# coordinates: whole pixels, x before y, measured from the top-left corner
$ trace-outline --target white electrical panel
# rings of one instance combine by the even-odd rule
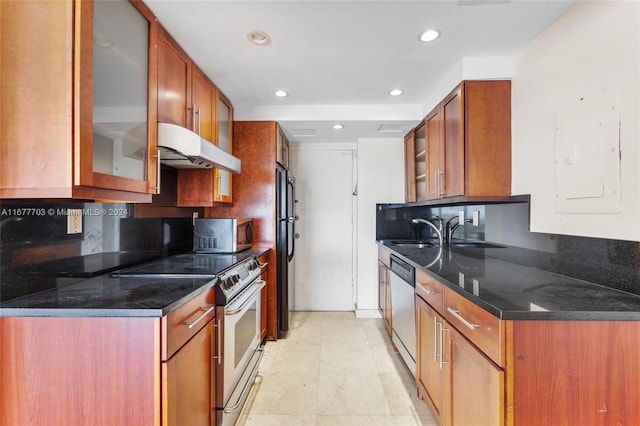
[[[617,213],[621,210],[620,145],[620,114],[617,107],[617,90],[606,87],[600,92],[580,97],[562,111],[555,114],[555,182],[556,212],[561,213]]]

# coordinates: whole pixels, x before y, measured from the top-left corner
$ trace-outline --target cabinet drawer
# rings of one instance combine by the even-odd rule
[[[415,288],[416,294],[432,306],[438,313],[442,313],[443,307],[443,295],[444,287],[442,283],[417,268],[416,271],[415,280],[416,284]]]
[[[504,325],[502,321],[450,289],[445,287],[444,296],[444,307],[443,314],[447,321],[481,350],[498,365],[504,367]]]
[[[378,245],[378,259],[389,268],[390,268],[390,258],[391,250],[381,245]]]
[[[215,317],[215,295],[214,288],[211,288],[206,291],[196,296],[169,314],[163,317],[161,323],[162,340],[161,351],[162,360],[166,361],[180,348],[211,320]]]

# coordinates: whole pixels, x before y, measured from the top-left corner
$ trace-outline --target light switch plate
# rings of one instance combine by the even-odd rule
[[[78,234],[82,233],[82,209],[67,209],[67,234]]]
[[[465,212],[466,211],[462,210],[458,212],[458,222],[460,225],[464,225],[465,221]]]

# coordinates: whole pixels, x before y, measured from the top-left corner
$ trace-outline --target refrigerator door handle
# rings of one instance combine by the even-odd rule
[[[291,245],[291,252],[287,254],[287,259],[290,263],[294,257],[295,251],[295,242],[296,238],[294,237],[296,234],[295,223],[299,218],[295,213],[294,203],[293,202],[295,199],[295,191],[294,180],[289,177],[287,180],[287,184],[290,188],[291,192],[292,209],[291,216],[287,218],[287,221],[292,224]]]

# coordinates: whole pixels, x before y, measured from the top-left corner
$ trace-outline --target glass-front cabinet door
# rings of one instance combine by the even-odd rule
[[[232,138],[233,116],[233,109],[229,100],[218,90],[217,103],[218,116],[217,125],[217,146],[228,153],[233,153]],[[232,202],[232,174],[226,170],[222,170],[215,168],[214,195],[214,200],[218,202]]]
[[[157,36],[157,23],[148,9],[141,2],[124,0],[98,0],[93,3],[93,18],[89,19],[90,2],[80,2],[84,15],[82,40],[92,39],[91,46],[83,42],[84,49],[91,49],[92,55],[82,56],[80,93],[90,87],[92,96],[80,97],[80,139],[79,162],[80,172],[76,178],[76,185],[143,193],[158,193],[158,154],[156,145],[157,87],[156,73],[150,73],[150,63],[156,64],[156,49],[148,49]],[[92,23],[92,31],[89,32],[88,22]]]

